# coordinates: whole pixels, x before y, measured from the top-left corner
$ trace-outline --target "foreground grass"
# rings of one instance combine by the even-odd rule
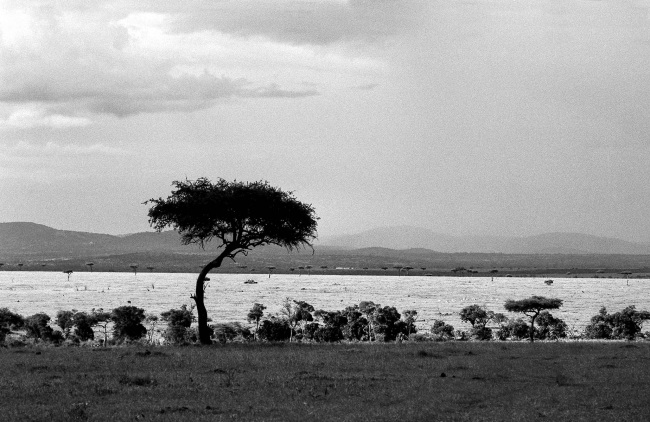
[[[232,344],[210,347],[127,347],[106,349],[33,347],[0,349],[0,419],[10,421],[82,421],[172,420],[211,421],[232,420],[255,421],[358,421],[571,420],[646,420],[650,412],[650,343],[454,343],[376,344],[370,345]]]

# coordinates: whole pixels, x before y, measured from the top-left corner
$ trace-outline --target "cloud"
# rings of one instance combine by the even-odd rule
[[[136,114],[174,111],[187,112],[212,107],[215,102],[236,99],[280,98],[295,99],[318,95],[324,87],[331,87],[344,81],[355,82],[364,74],[380,71],[382,63],[353,49],[327,45],[344,40],[368,40],[391,31],[396,26],[383,19],[374,19],[378,9],[360,1],[270,2],[218,2],[209,4],[190,2],[182,7],[143,2],[136,11],[131,4],[118,2],[114,4],[101,2],[88,4],[72,2],[63,8],[59,2],[5,2],[0,17],[0,107],[0,128],[21,128],[47,126],[56,128],[82,126],[92,123],[95,115],[104,114],[122,117]],[[304,90],[305,82],[315,83],[312,89]]]
[[[244,37],[255,36],[263,36],[283,43],[323,45],[347,42],[377,42],[407,29],[428,4],[423,1],[366,0],[332,1],[279,1],[255,1],[219,2],[209,9],[202,8],[200,14],[180,10],[176,10],[176,18],[173,27],[179,31],[214,30]]]
[[[51,127],[56,128],[79,127],[86,126],[91,123],[90,118],[70,116],[61,114],[51,113],[45,108],[23,107],[25,108],[14,107],[14,110],[8,113],[7,117],[0,117],[0,128],[7,128],[22,129],[38,127]]]

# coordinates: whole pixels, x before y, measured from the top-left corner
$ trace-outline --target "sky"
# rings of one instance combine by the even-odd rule
[[[551,232],[576,232],[650,242],[650,0],[501,0],[469,1],[347,0],[125,1],[79,0],[61,1],[0,0],[0,222],[31,221],[62,229],[119,234],[150,230],[145,200],[170,195],[172,181],[189,179],[266,180],[314,206],[319,217],[319,236],[324,237],[384,226],[413,225],[452,235],[482,234],[522,236]]]

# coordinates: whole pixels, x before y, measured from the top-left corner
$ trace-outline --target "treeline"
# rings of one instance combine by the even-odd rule
[[[611,315],[604,307],[592,318],[584,331],[570,333],[566,323],[549,312],[562,306],[562,300],[537,296],[525,299],[505,301],[504,308],[507,312],[523,314],[527,319],[512,317],[486,309],[476,304],[464,307],[460,312],[460,320],[471,325],[470,330],[459,330],[441,320],[435,320],[430,327],[416,326],[419,316],[416,310],[406,310],[400,313],[394,306],[383,306],[366,300],[341,310],[331,311],[318,309],[306,302],[286,299],[277,314],[267,314],[265,305],[256,302],[245,317],[250,325],[238,323],[211,323],[212,339],[217,342],[311,342],[318,343],[349,342],[464,341],[517,340],[600,339],[604,340],[623,339],[650,339],[650,332],[642,333],[642,323],[650,319],[650,312],[637,310],[633,305]],[[133,306],[122,306],[109,311],[94,309],[88,312],[74,310],[59,311],[53,321],[45,312],[25,317],[0,307],[0,345],[21,345],[31,341],[58,344],[92,344],[105,345],[138,342],[149,344],[192,344],[198,341],[196,329],[192,327],[194,321],[193,308],[184,305],[177,309],[171,309],[158,315],[147,314],[144,309]]]

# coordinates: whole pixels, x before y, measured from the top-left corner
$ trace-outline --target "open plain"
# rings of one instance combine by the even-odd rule
[[[0,349],[0,405],[3,421],[131,421],[135,420],[250,421],[511,421],[534,420],[561,421],[645,421],[650,413],[650,405],[647,398],[650,393],[650,342],[540,342],[532,344],[520,342],[430,342],[426,343],[313,345],[281,343],[244,344],[204,347],[125,347],[101,348],[32,346]]]

